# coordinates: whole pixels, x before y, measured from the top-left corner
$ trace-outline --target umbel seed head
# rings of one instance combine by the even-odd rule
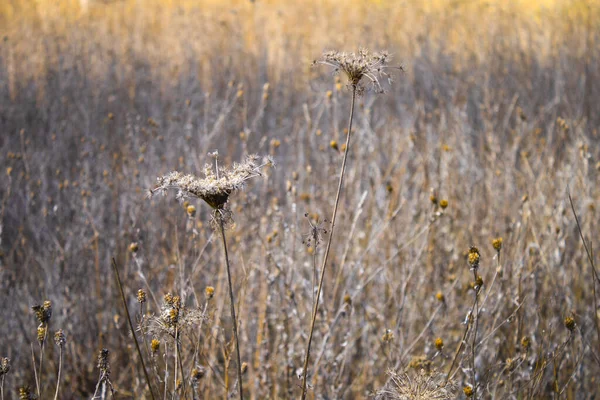
[[[226,168],[220,167],[215,171],[211,165],[207,164],[204,169],[204,179],[191,174],[185,174],[175,171],[158,178],[158,185],[150,191],[151,195],[159,191],[165,192],[170,189],[174,189],[178,191],[178,198],[199,198],[203,200],[215,210],[223,210],[228,200],[230,195],[234,192],[243,188],[245,182],[252,178],[263,175],[261,173],[262,167],[274,165],[272,159],[267,157],[261,164],[257,155],[247,156],[244,162],[240,163],[234,163],[231,168]]]
[[[391,85],[392,79],[386,70],[390,68],[402,69],[399,67],[392,67],[387,64],[391,58],[389,53],[385,51],[372,53],[365,49],[361,49],[355,53],[349,53],[334,51],[325,52],[321,58],[314,61],[312,65],[326,65],[334,68],[334,73],[343,72],[347,77],[351,87],[361,92],[367,89],[371,89],[378,93],[383,93],[384,91],[379,79],[385,77]],[[366,86],[362,84],[363,78],[369,81]]]

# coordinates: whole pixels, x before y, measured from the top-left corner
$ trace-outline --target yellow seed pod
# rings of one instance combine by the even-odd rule
[[[196,207],[193,205],[188,205],[186,209],[188,216],[192,218],[195,217],[196,213]]]
[[[331,140],[330,143],[330,147],[335,150],[339,150],[338,144],[337,141],[333,140]]]
[[[133,253],[136,253],[138,251],[139,247],[138,243],[136,242],[132,242],[129,246],[129,251]]]
[[[448,206],[448,200],[444,199],[440,200],[439,204],[442,209],[446,209]]]
[[[439,338],[436,338],[434,343],[437,350],[443,350],[441,349],[445,346],[444,345],[443,339],[438,337]]]

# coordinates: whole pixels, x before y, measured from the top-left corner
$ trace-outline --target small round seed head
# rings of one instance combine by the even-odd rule
[[[351,306],[352,304],[352,299],[350,295],[349,294],[345,294],[343,299],[344,303],[345,304]]]
[[[443,339],[438,337],[439,338],[436,338],[434,343],[437,350],[441,351],[443,349],[444,345]]]
[[[194,218],[196,214],[196,207],[193,205],[189,205],[186,207],[186,211],[188,215],[190,218]]]
[[[209,300],[213,298],[214,296],[215,288],[211,286],[207,286],[205,289],[205,295],[207,300]]]
[[[151,349],[153,354],[156,354],[158,351],[160,347],[160,342],[158,339],[154,338],[151,342]]]
[[[241,369],[242,374],[245,374],[246,373],[248,369],[248,365],[247,362],[242,362]]]
[[[66,337],[62,329],[59,329],[59,330],[55,332],[54,339],[56,345],[62,348],[66,343]]]
[[[441,200],[440,200],[439,204],[442,209],[446,209],[448,207],[448,203],[449,204],[447,199],[443,199]]]
[[[474,392],[473,388],[470,386],[465,386],[463,389],[465,396],[469,397],[469,398],[473,396]]]
[[[146,302],[147,298],[146,296],[146,292],[142,289],[139,289],[137,293],[137,301],[142,304]]]
[[[129,246],[129,250],[131,253],[135,253],[139,250],[139,246],[137,242],[132,242]]]
[[[516,364],[517,364],[513,358],[507,358],[505,362],[506,366],[506,368],[509,372],[514,370],[516,368]]]
[[[494,249],[499,253],[502,247],[503,239],[500,237],[499,237],[492,240],[492,245]]]
[[[564,319],[564,325],[570,332],[574,331],[576,325],[575,321],[573,317],[569,316]]]
[[[441,302],[444,302],[445,301],[445,297],[443,293],[441,291],[436,293],[436,299]]]
[[[331,140],[330,143],[330,147],[335,150],[339,150],[339,148],[338,144],[336,140]]]
[[[468,263],[470,267],[474,269],[478,268],[480,260],[480,255],[478,250],[474,247],[472,247],[468,254]]]
[[[430,200],[433,205],[437,205],[438,203],[438,199],[435,193],[432,193],[430,196]]]
[[[477,288],[481,288],[482,287],[484,282],[482,277],[480,276],[482,275],[478,275],[475,281],[475,284]]]
[[[0,359],[0,376],[6,375],[9,371],[10,369],[10,359],[6,357],[4,357]]]

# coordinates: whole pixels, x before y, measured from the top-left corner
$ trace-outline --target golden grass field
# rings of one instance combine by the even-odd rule
[[[0,382],[2,399],[224,399],[240,397],[230,298],[222,238],[226,237],[239,339],[244,399],[294,399],[302,397],[302,376],[316,292],[315,269],[320,274],[328,243],[331,239],[307,369],[308,399],[597,399],[600,394],[600,287],[596,251],[600,246],[600,2],[592,0],[501,1],[497,0],[248,1],[188,0],[2,0],[0,6]],[[157,178],[176,170],[201,176],[216,149],[220,171],[251,154],[273,157],[275,165],[230,194],[231,218],[223,235],[206,200],[147,195],[157,186]],[[357,98],[351,132],[347,128],[353,93],[345,75],[311,63],[328,50],[355,52],[362,48],[390,51],[393,81],[382,95],[368,91]],[[149,388],[111,263],[114,257],[150,384]],[[333,235],[329,221],[311,229],[333,213],[342,159],[348,156]],[[306,243],[316,231],[322,238]]]

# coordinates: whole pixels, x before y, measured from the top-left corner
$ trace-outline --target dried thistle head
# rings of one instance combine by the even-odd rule
[[[456,386],[451,382],[445,383],[445,375],[434,371],[428,373],[423,369],[418,372],[406,372],[400,373],[392,371],[388,372],[391,378],[388,384],[383,389],[379,390],[376,396],[376,400],[447,400],[456,398]]]
[[[216,170],[209,163],[205,167],[204,172],[205,178],[200,178],[191,174],[185,174],[175,171],[158,178],[158,185],[150,191],[151,195],[159,191],[165,192],[170,189],[174,189],[178,191],[178,198],[199,198],[203,200],[215,210],[223,210],[233,192],[240,190],[249,179],[262,175],[261,170],[264,166],[273,166],[273,160],[267,157],[260,164],[258,156],[252,155],[246,157],[245,161],[241,163],[235,163],[229,168],[220,167],[215,162]]]
[[[143,289],[139,289],[137,293],[137,301],[142,304],[146,302],[147,298],[146,293]]]
[[[386,70],[390,68],[403,69],[400,67],[393,67],[388,65],[391,58],[389,53],[385,51],[372,53],[365,49],[359,49],[358,53],[349,53],[334,51],[329,51],[324,53],[321,58],[314,61],[312,65],[326,65],[334,68],[334,73],[342,72],[348,77],[350,86],[361,93],[366,89],[371,89],[378,93],[383,93],[384,91],[379,79],[383,77],[387,79],[389,84],[393,82],[390,74]],[[366,86],[361,83],[364,77],[369,81]]]

